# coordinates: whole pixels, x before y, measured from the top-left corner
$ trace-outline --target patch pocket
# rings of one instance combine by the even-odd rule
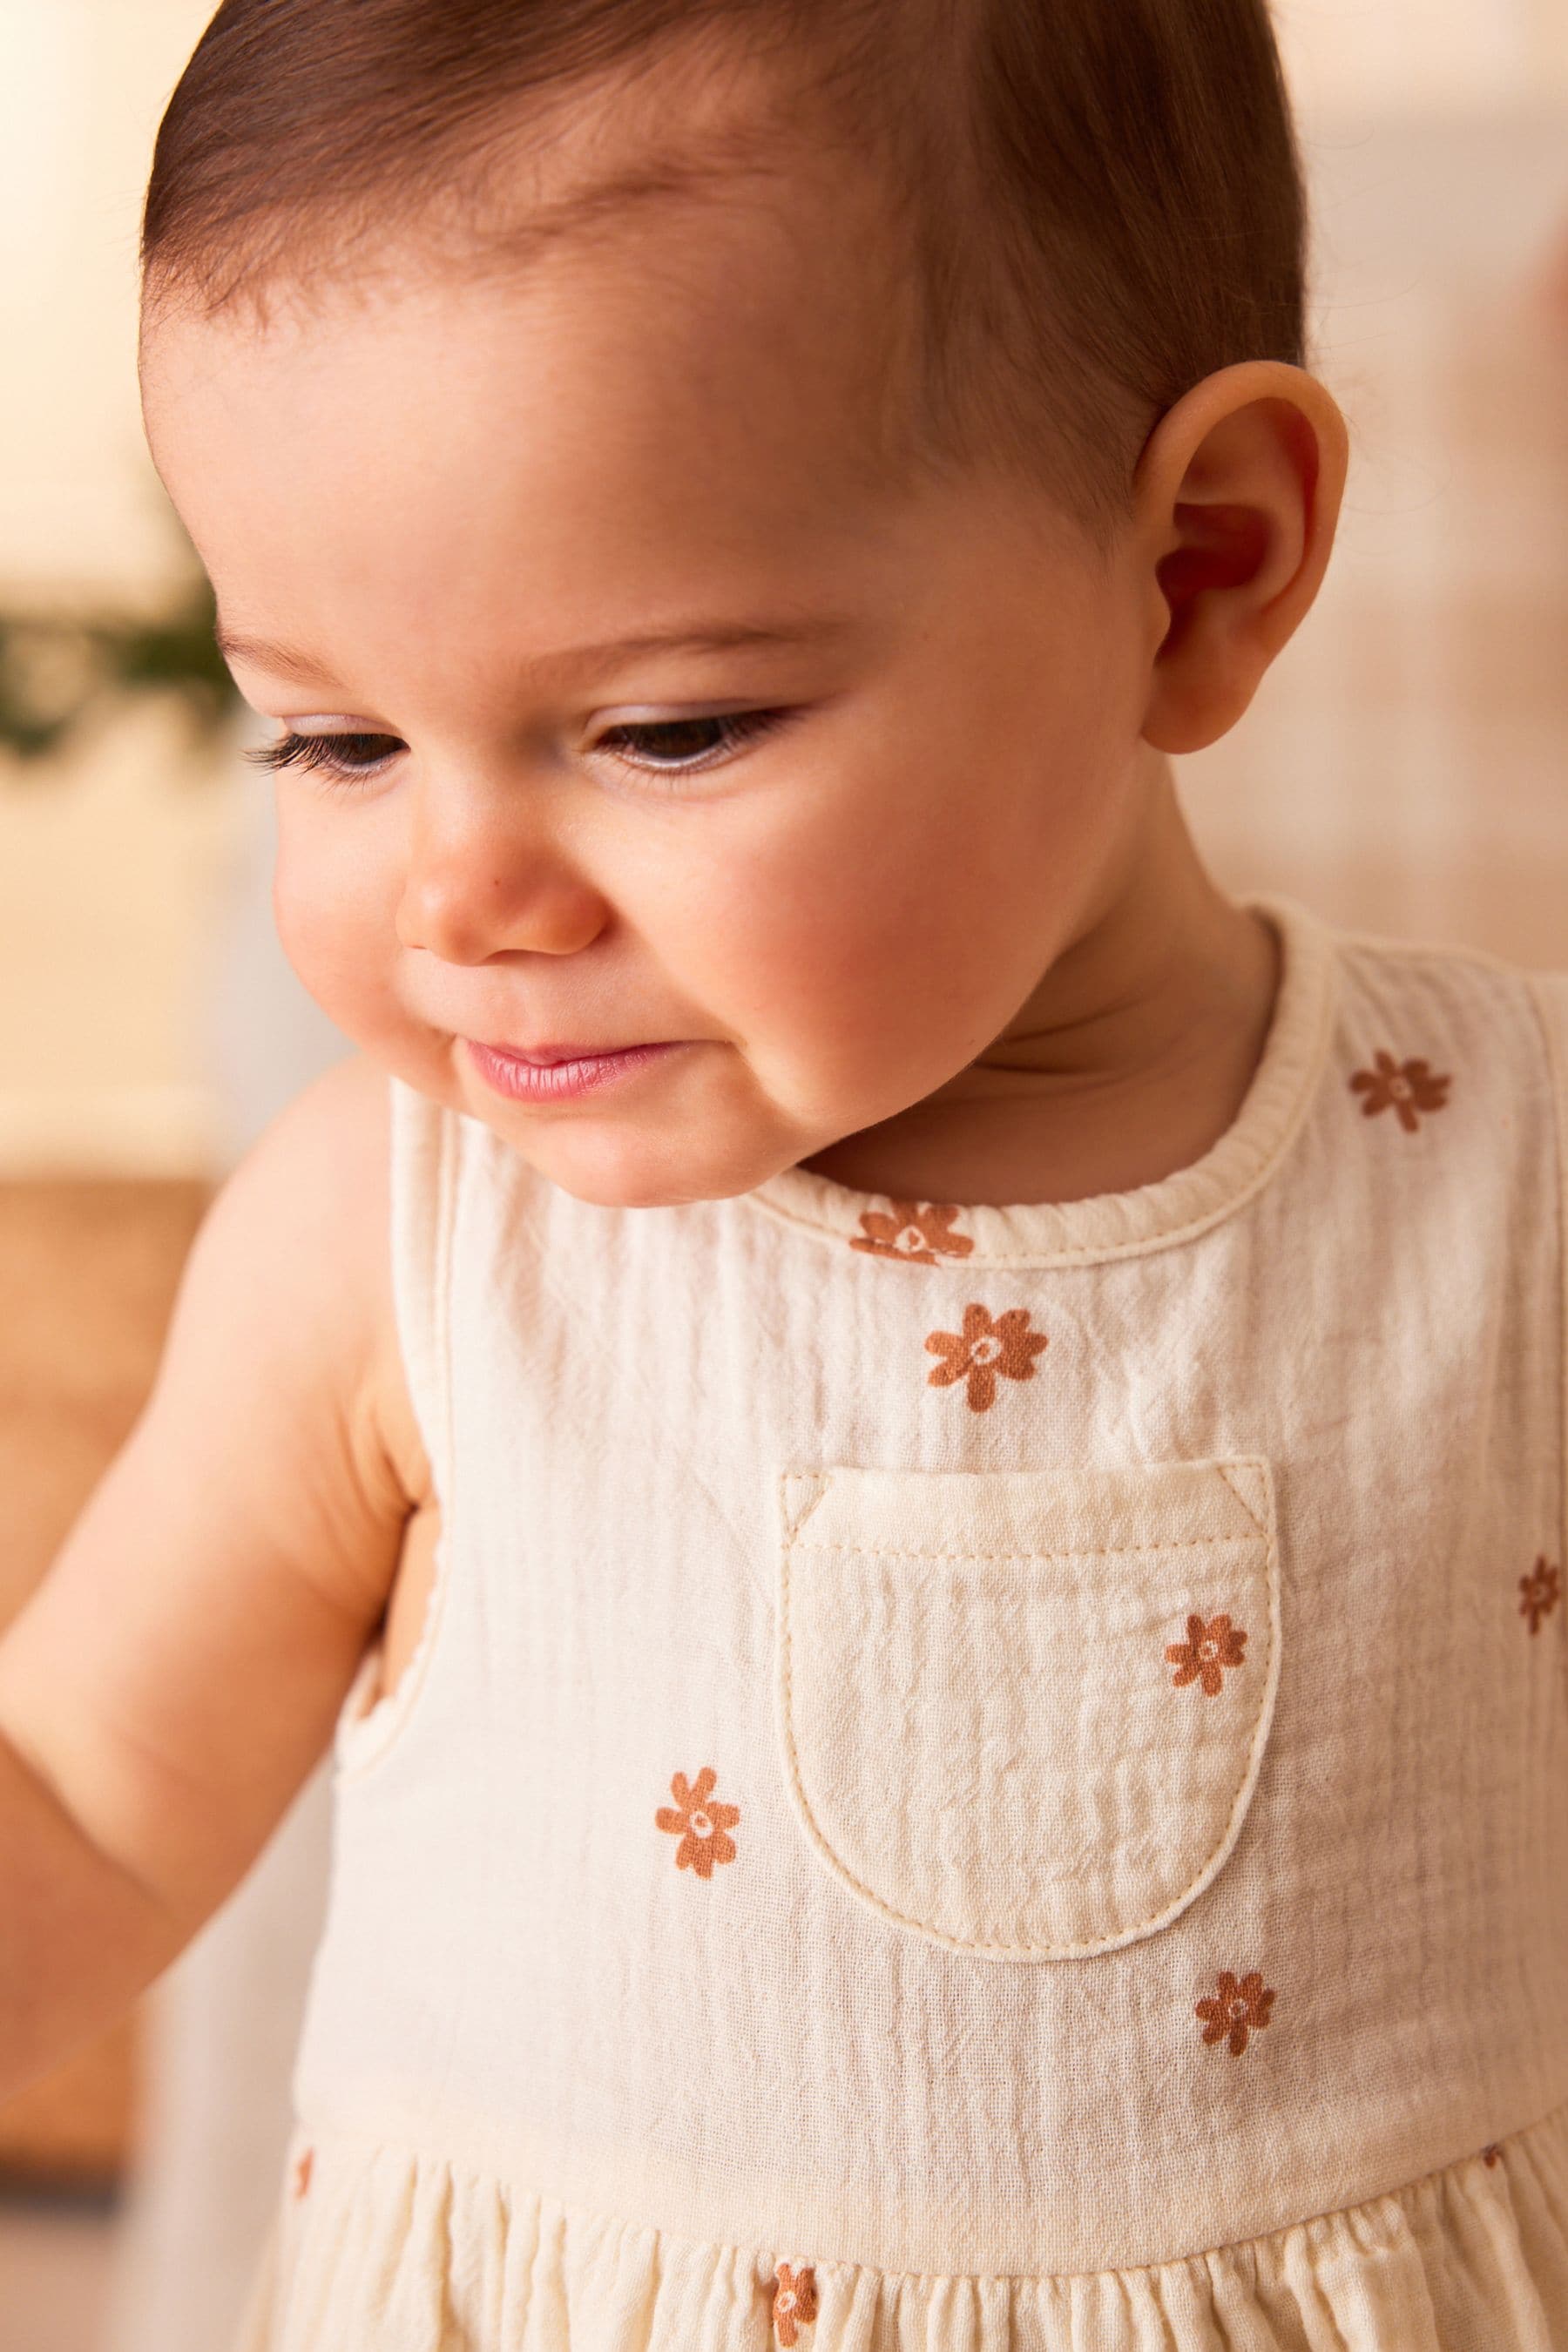
[[[1258,1777],[1279,1677],[1280,1612],[1273,1489],[1268,1462],[1252,1457],[1076,1472],[892,1472],[846,1467],[783,1472],[775,1719],[793,1805],[819,1858],[846,1886],[885,1918],[950,1948],[1001,1959],[1057,1960],[1106,1952],[1153,1934],[1177,1917],[1215,1877],[1235,1845]]]

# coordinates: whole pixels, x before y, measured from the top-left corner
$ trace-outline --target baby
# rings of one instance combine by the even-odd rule
[[[359,1053],[298,1099],[221,1191],[193,1253],[153,1398],[0,1654],[0,2079],[19,2083],[122,2010],[214,1912],[325,1753],[338,1805],[332,1898],[294,2084],[299,2122],[242,2352],[1540,2352],[1568,2342],[1568,1699],[1563,1642],[1566,984],[1466,955],[1342,936],[1292,901],[1228,899],[1188,837],[1169,763],[1230,730],[1315,598],[1347,467],[1342,416],[1303,363],[1300,181],[1262,0],[224,0],[169,107],[146,206],[144,384],[153,451],[216,586],[226,657],[277,734],[278,922],[294,968]]]

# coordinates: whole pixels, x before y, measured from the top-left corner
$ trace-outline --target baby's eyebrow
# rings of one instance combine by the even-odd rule
[[[520,659],[518,667],[531,676],[597,667],[633,654],[650,651],[724,652],[767,645],[818,644],[845,635],[855,625],[847,615],[816,614],[792,618],[698,620],[668,630],[654,631]],[[329,680],[332,673],[302,650],[228,629],[220,621],[215,634],[224,656],[262,667],[279,677],[313,683]]]
[[[277,675],[304,682],[325,681],[331,674],[303,652],[281,645],[227,630],[220,623],[215,629],[216,643],[224,656],[266,669]]]

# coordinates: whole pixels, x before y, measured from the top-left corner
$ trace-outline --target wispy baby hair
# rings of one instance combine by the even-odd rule
[[[773,68],[784,120],[847,142],[879,168],[919,307],[913,446],[933,467],[984,460],[1052,489],[1091,527],[1122,513],[1138,451],[1155,419],[1207,373],[1247,359],[1303,362],[1305,209],[1298,152],[1266,0],[223,0],[176,87],[159,131],[142,245],[149,298],[216,311],[285,282],[302,286],[369,242],[439,225],[446,248],[467,220],[475,260],[497,249],[485,229],[498,162],[570,95],[629,79],[689,48],[694,63],[742,56]],[[754,121],[726,137],[658,142],[550,207],[551,236],[648,197],[710,190],[764,163],[767,142]],[[509,253],[526,252],[527,224],[511,223]]]

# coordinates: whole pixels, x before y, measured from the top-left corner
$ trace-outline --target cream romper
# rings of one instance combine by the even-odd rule
[[[1195,1165],[1137,1191],[1059,1205],[958,1206],[859,1193],[795,1167],[741,1196],[668,1208],[593,1206],[555,1188],[480,1125],[394,1084],[393,1249],[401,1343],[445,1520],[434,1602],[411,1667],[366,1714],[368,1658],[338,1724],[333,1894],[294,2084],[298,2129],[241,2343],[247,2352],[1561,2352],[1568,2344],[1568,1676],[1564,1642],[1564,1114],[1568,1108],[1568,987],[1474,955],[1348,936],[1272,898],[1285,973],[1265,1053],[1236,1123]]]

